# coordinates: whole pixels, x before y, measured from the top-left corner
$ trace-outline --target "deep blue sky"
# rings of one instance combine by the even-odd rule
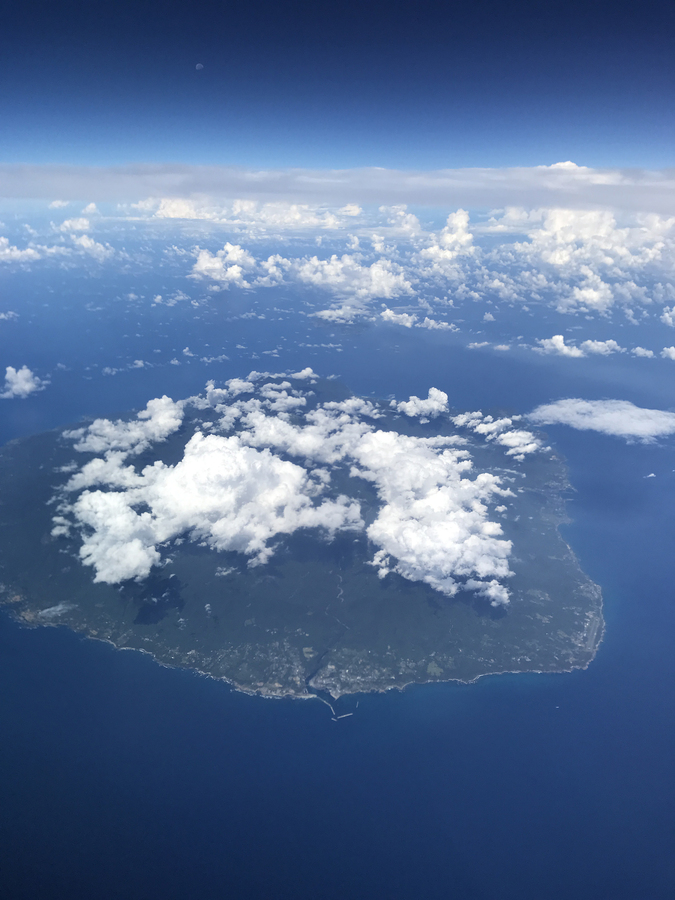
[[[87,162],[174,161],[252,165],[439,167],[529,165],[571,159],[580,164],[662,167],[674,163],[675,7],[671,0],[624,3],[605,0],[464,0],[442,4],[305,0],[252,0],[135,2],[87,0],[25,0],[4,9],[0,47],[0,159],[10,162]]]

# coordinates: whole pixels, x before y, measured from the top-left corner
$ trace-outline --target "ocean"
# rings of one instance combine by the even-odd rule
[[[63,628],[25,629],[0,614],[0,892],[5,898],[165,900],[239,898],[482,900],[623,900],[671,898],[675,884],[673,844],[675,666],[671,647],[675,615],[672,569],[675,488],[672,446],[628,445],[614,438],[555,427],[548,435],[567,460],[574,489],[568,507],[572,522],[561,529],[587,572],[603,589],[607,629],[597,657],[587,670],[557,675],[501,675],[469,685],[443,684],[343,699],[340,709],[355,715],[335,721],[321,702],[270,701],[235,693],[225,684],[184,671],[162,668],[146,656],[79,637]],[[409,333],[393,326],[342,328],[292,318],[226,321],[223,312],[171,313],[136,309],[123,336],[96,316],[95,337],[79,344],[71,336],[85,314],[75,303],[74,313],[18,332],[21,361],[32,367],[67,354],[68,369],[54,371],[49,390],[3,407],[2,441],[93,415],[113,415],[166,391],[177,399],[202,388],[206,378],[224,379],[257,368],[283,369],[311,365],[322,374],[338,374],[356,393],[405,396],[439,386],[458,409],[507,408],[520,413],[559,396],[612,396],[662,408],[673,405],[672,384],[659,376],[671,362],[655,360],[653,381],[636,372],[642,360],[551,360],[515,350],[510,354],[467,350],[455,335]],[[103,376],[113,357],[150,359],[155,365]],[[200,362],[218,321],[227,361]],[[196,357],[181,356],[181,368],[167,361],[187,343]],[[339,343],[340,351],[301,344]],[[166,353],[151,355],[167,333]]]

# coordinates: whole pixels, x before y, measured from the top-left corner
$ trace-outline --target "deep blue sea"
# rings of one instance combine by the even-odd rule
[[[340,708],[355,715],[335,722],[321,702],[267,701],[234,693],[223,683],[159,666],[146,656],[85,640],[62,628],[24,629],[0,615],[0,896],[13,900],[167,900],[233,898],[288,900],[450,900],[667,900],[675,891],[675,716],[673,548],[675,544],[675,459],[672,442],[650,447],[556,426],[548,437],[567,458],[574,487],[563,532],[589,575],[603,587],[607,631],[590,669],[570,674],[499,676],[470,685],[437,685],[342,700]],[[84,415],[109,415],[137,407],[164,391],[177,399],[203,388],[206,379],[311,365],[322,374],[338,374],[356,393],[405,396],[439,386],[458,409],[503,407],[519,413],[561,396],[615,397],[662,409],[675,405],[672,361],[625,359],[545,359],[525,350],[508,354],[467,350],[458,335],[412,332],[388,325],[335,328],[292,313],[237,320],[234,294],[209,307],[160,307],[109,300],[97,311],[86,310],[92,294],[72,280],[46,299],[37,281],[12,282],[23,316],[11,324],[12,363],[53,371],[50,388],[24,401],[8,401],[2,408],[1,441],[75,421]],[[201,355],[229,354],[221,363],[200,362]],[[100,369],[118,365],[125,370],[106,377]],[[153,366],[123,368],[138,357]],[[299,346],[336,343],[340,349]],[[168,364],[177,353],[182,366]]]

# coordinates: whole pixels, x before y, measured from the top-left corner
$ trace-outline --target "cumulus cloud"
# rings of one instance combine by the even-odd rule
[[[457,331],[460,329],[455,324],[432,319],[426,315],[424,320],[415,326],[430,330]]]
[[[654,352],[648,349],[646,349],[640,346],[637,346],[631,350],[632,354],[638,357],[647,358],[654,358]]]
[[[396,431],[388,408],[360,397],[309,406],[306,385],[316,381],[311,368],[288,376],[253,372],[245,379],[231,379],[221,389],[210,381],[204,394],[178,404],[166,396],[152,401],[132,421],[99,420],[65,435],[79,452],[92,454],[70,477],[61,494],[53,535],[80,534],[82,563],[94,567],[96,580],[111,583],[147,577],[176,538],[193,540],[219,551],[235,551],[247,557],[249,565],[262,565],[273,555],[278,538],[311,528],[328,537],[344,529],[363,534],[373,548],[371,561],[381,578],[393,572],[411,581],[421,581],[451,597],[459,590],[474,591],[494,605],[508,604],[511,543],[503,537],[501,525],[492,519],[491,508],[511,492],[490,472],[475,472],[465,439],[454,433],[421,438]],[[170,465],[159,459],[139,469],[132,460],[181,428],[188,406],[214,417],[204,434],[198,430],[185,441],[182,458]],[[531,433],[511,427],[512,419],[494,420],[475,412],[467,419],[477,436],[503,444],[507,455],[522,455],[540,446]],[[392,404],[393,410],[421,418],[444,416],[449,427],[446,393],[432,387],[427,397]],[[333,474],[339,470],[351,480],[369,481],[379,501],[365,523],[360,500],[332,489]]]
[[[191,276],[244,287],[261,287],[296,283],[330,292],[335,299],[333,306],[316,314],[329,321],[350,322],[363,315],[373,315],[374,301],[417,295],[430,314],[435,305],[453,305],[454,299],[552,305],[563,313],[608,316],[615,306],[621,306],[630,320],[636,322],[634,309],[674,299],[669,281],[675,261],[675,218],[645,212],[632,215],[627,223],[619,223],[612,211],[557,208],[527,210],[511,207],[492,217],[487,225],[461,208],[450,214],[441,229],[427,231],[418,218],[402,204],[369,212],[359,235],[349,234],[350,253],[294,256],[289,250],[258,260],[239,243],[230,243],[215,253],[199,248]],[[154,216],[168,217],[169,213],[197,214],[194,199],[180,198],[155,208]],[[483,245],[478,238],[501,230],[521,232],[523,240]],[[399,319],[398,324],[449,331],[453,327],[428,314],[423,322]],[[250,207],[250,216],[263,213],[253,201],[236,201],[239,212]],[[329,221],[321,218],[322,226],[316,221],[309,227],[320,245],[324,237],[317,232]],[[410,314],[384,310],[384,320]],[[235,226],[256,240],[256,228],[239,228]],[[213,218],[214,213],[200,206],[202,217]],[[605,352],[598,344],[595,352],[589,344],[584,353]],[[671,307],[666,306],[662,315],[666,324]],[[346,206],[334,211],[344,219]]]
[[[1,399],[24,398],[37,391],[44,389],[48,382],[37,377],[28,367],[24,365],[18,370],[11,366],[6,366],[4,389],[0,396]]]
[[[217,550],[233,550],[248,555],[252,564],[264,563],[273,553],[268,540],[280,534],[290,534],[300,528],[320,527],[329,532],[342,528],[361,526],[358,506],[344,498],[313,505],[313,484],[303,468],[291,462],[279,459],[267,450],[260,451],[244,445],[237,436],[204,435],[197,433],[187,442],[183,458],[174,467],[158,463],[146,467],[125,491],[84,491],[73,505],[74,516],[93,531],[83,542],[81,557],[84,563],[96,567],[95,580],[113,583],[132,578],[144,578],[161,559],[157,545],[187,533],[194,540],[207,543]]]
[[[58,226],[59,230],[65,232],[71,232],[88,231],[90,227],[90,223],[88,219],[84,217],[72,218],[66,220]]]
[[[306,284],[329,290],[341,296],[364,300],[379,298],[390,299],[406,293],[412,293],[412,286],[405,276],[403,269],[397,264],[385,259],[377,260],[370,265],[362,265],[356,256],[345,254],[340,257],[333,255],[330,259],[322,260],[315,256],[300,262],[297,269],[298,279]]]
[[[649,442],[659,437],[675,433],[675,413],[659,410],[638,407],[628,401],[618,400],[597,400],[591,401],[574,398],[570,398],[539,406],[526,417],[533,423],[539,425],[564,424],[580,430],[591,430],[607,434],[645,442]]]
[[[426,399],[421,399],[414,395],[410,397],[408,401],[397,402],[392,400],[391,404],[397,411],[401,412],[410,417],[435,417],[448,410],[448,395],[444,392],[435,388],[430,388]]]
[[[113,248],[96,241],[88,235],[84,234],[77,237],[72,237],[74,247],[92,257],[100,263],[113,256],[114,252]]]
[[[675,327],[675,307],[667,307],[667,305],[664,309],[660,318],[661,322],[671,327]]]
[[[0,237],[0,261],[11,262],[28,262],[37,260],[41,258],[40,252],[32,247],[21,249],[14,245],[10,245],[9,240],[5,237]]]
[[[178,430],[183,420],[183,402],[175,402],[165,395],[148,402],[145,409],[138,413],[135,419],[128,422],[120,420],[96,419],[90,426],[64,433],[66,438],[76,439],[75,449],[81,452],[89,452],[98,453],[116,451],[137,454],[148,448],[150,444],[165,440],[171,434]]]
[[[227,242],[222,249],[213,254],[206,250],[199,250],[197,259],[192,270],[192,277],[199,278],[207,277],[215,281],[229,285],[233,284],[240,287],[251,287],[245,279],[245,273],[255,268],[256,262],[253,256],[249,252],[238,245]]]
[[[459,427],[466,428],[483,437],[488,441],[494,442],[506,449],[506,454],[521,462],[527,455],[538,452],[544,449],[541,441],[531,432],[518,428],[512,428],[514,423],[519,421],[521,417],[503,417],[496,419],[490,415],[483,415],[480,411],[458,414],[451,419]]]
[[[401,313],[396,313],[392,310],[386,307],[380,314],[380,316],[384,321],[410,328],[417,322],[417,316],[413,314]]]
[[[669,347],[665,347],[661,352],[661,356],[668,359],[675,360],[675,346],[671,346]]]
[[[448,216],[446,224],[437,234],[433,234],[430,244],[420,252],[421,258],[433,262],[434,268],[442,271],[445,265],[454,261],[459,257],[472,255],[475,251],[473,244],[473,236],[469,229],[469,214],[465,209],[460,209]]]
[[[586,340],[578,346],[566,344],[563,335],[555,335],[551,338],[538,340],[540,347],[535,349],[548,354],[556,354],[569,357],[578,358],[590,355],[599,355],[606,356],[618,352],[625,352],[625,348],[621,347],[617,342],[611,339],[604,341]]]

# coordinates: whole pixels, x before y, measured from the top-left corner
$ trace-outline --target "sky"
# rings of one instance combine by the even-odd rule
[[[647,0],[641,3],[569,0],[562,2],[474,0],[444,3],[327,2],[252,0],[245,2],[102,2],[27,0],[4,11],[0,43],[0,158],[7,163],[114,165],[134,163],[339,168],[370,166],[411,169],[548,165],[569,159],[587,166],[662,168],[672,165],[675,7],[666,0]]]

